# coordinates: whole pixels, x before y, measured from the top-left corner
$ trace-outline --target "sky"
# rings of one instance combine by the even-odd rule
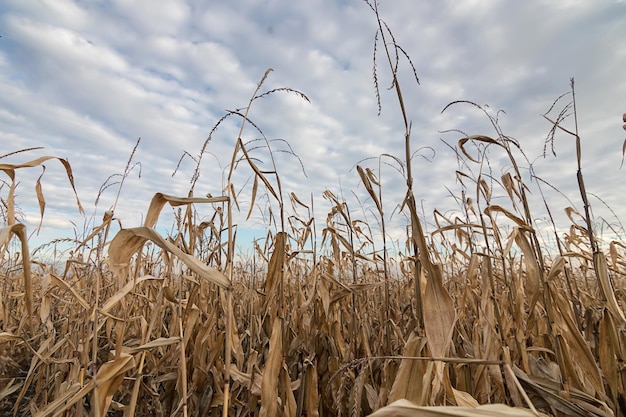
[[[353,218],[366,220],[377,234],[378,224],[375,205],[360,182],[356,164],[369,168],[381,179],[384,212],[390,240],[402,251],[406,216],[398,211],[406,189],[402,166],[391,156],[404,159],[404,126],[372,9],[362,0],[164,0],[157,3],[149,0],[4,0],[0,5],[0,155],[36,147],[42,148],[0,158],[0,163],[23,163],[46,154],[66,159],[71,165],[84,214],[79,213],[62,164],[48,160],[42,182],[47,205],[43,225],[38,234],[39,212],[34,190],[42,167],[19,170],[16,201],[31,235],[31,248],[57,238],[85,236],[111,208],[122,228],[140,226],[155,192],[186,197],[204,144],[195,196],[222,194],[242,119],[235,115],[222,119],[230,111],[245,108],[267,69],[273,68],[258,92],[286,88],[254,101],[250,113],[242,137],[257,165],[268,172],[275,163],[290,216],[290,192],[307,204],[313,199],[313,212],[320,236],[330,205],[322,195],[327,189],[349,204]],[[607,224],[619,230],[626,215],[622,145],[626,136],[621,118],[626,109],[626,1],[543,1],[449,0],[436,1],[395,0],[379,2],[380,15],[410,61],[402,53],[397,72],[411,129],[413,188],[428,232],[434,230],[433,209],[454,217],[462,188],[456,171],[477,175],[478,165],[458,160],[457,142],[464,134],[498,137],[487,116],[471,104],[447,104],[463,99],[488,108],[487,114],[496,117],[504,134],[517,140],[524,153],[515,153],[531,193],[533,213],[539,225],[545,225],[546,212],[529,173],[530,164],[541,181],[561,233],[571,225],[563,213],[567,206],[583,209],[577,186],[574,137],[561,132],[545,147],[551,124],[541,117],[561,94],[570,92],[570,78],[574,78],[584,177],[600,236],[615,239]],[[266,235],[269,209],[277,214],[278,204],[260,186],[251,218],[246,220],[252,194],[252,169],[244,163],[238,163],[232,177],[241,211],[236,217],[239,246]],[[489,149],[489,168],[495,180],[512,167],[501,150]],[[158,226],[163,233],[172,232],[172,209],[166,208]],[[132,153],[131,168],[120,191],[118,183]],[[572,99],[568,95],[556,104],[553,117]],[[9,179],[4,175],[0,195],[6,200]],[[209,218],[212,210],[198,208],[200,221]],[[499,197],[492,202],[511,208],[506,198]],[[475,197],[475,187],[465,182],[469,195]],[[562,126],[575,129],[572,116]]]

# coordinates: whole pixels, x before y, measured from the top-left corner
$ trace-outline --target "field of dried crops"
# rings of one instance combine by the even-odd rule
[[[405,245],[398,256],[388,256],[380,180],[373,169],[358,165],[359,178],[378,214],[383,241],[376,250],[370,224],[355,216],[345,201],[327,190],[322,195],[331,205],[320,233],[310,205],[293,194],[284,197],[277,171],[260,170],[242,138],[252,102],[269,93],[300,93],[288,88],[259,93],[263,80],[245,110],[237,113],[242,121],[223,197],[194,197],[193,186],[188,196],[176,197],[155,192],[142,227],[117,229],[114,210],[106,212],[99,226],[71,246],[60,267],[29,246],[25,227],[16,214],[15,190],[19,173],[50,160],[60,161],[74,190],[72,167],[65,158],[43,157],[20,164],[0,163],[4,175],[1,213],[5,223],[0,232],[0,416],[365,416],[615,416],[626,415],[624,359],[626,355],[625,302],[626,247],[621,239],[605,242],[594,235],[581,166],[580,139],[575,131],[564,130],[576,138],[578,162],[577,178],[584,211],[565,208],[572,225],[562,236],[554,229],[556,246],[547,250],[533,222],[525,185],[513,154],[520,144],[503,134],[489,113],[496,135],[463,137],[457,143],[458,156],[477,170],[456,173],[466,191],[458,197],[461,215],[434,214],[435,229],[426,234],[416,208],[410,164],[404,164],[406,195],[400,205],[407,218]],[[255,254],[243,258],[234,252],[233,210],[240,209],[230,175],[238,163],[250,168],[254,179],[251,208],[258,192],[264,192],[276,206],[266,238],[255,243]],[[405,126],[406,162],[411,160],[410,129],[392,56],[400,50],[384,40],[391,33],[379,20],[381,43],[386,51]],[[484,169],[488,148],[506,155],[508,167],[498,179]],[[166,206],[177,208],[175,232],[165,237],[153,227]],[[570,104],[552,122],[556,134],[572,108]],[[38,179],[35,190],[43,218],[45,202]]]
[[[405,255],[388,259],[386,249],[375,251],[363,220],[353,218],[347,205],[328,190],[323,195],[332,205],[317,249],[317,232],[307,204],[292,194],[289,199],[295,214],[285,223],[277,233],[269,231],[262,248],[257,243],[255,255],[245,259],[234,256],[231,197],[174,197],[156,193],[150,205],[144,226],[112,232],[114,216],[111,211],[84,241],[76,242],[62,269],[30,256],[24,225],[16,220],[13,179],[3,200],[6,225],[0,231],[2,250],[0,328],[0,414],[22,416],[134,416],[244,416],[344,416],[379,415],[516,415],[599,416],[624,415],[624,357],[626,353],[624,306],[625,247],[620,241],[600,242],[587,226],[585,214],[566,209],[572,222],[569,232],[559,238],[558,252],[544,253],[529,215],[525,189],[512,158],[512,172],[504,173],[495,190],[481,176],[473,180],[478,199],[462,198],[465,215],[448,218],[435,212],[436,229],[426,236],[416,212],[410,188],[403,205],[410,215]],[[180,208],[175,234],[164,238],[153,227],[166,204]],[[467,144],[478,143],[510,153],[510,138],[462,137],[457,146],[472,161]],[[361,181],[378,208],[378,180],[372,170],[358,166]],[[51,159],[42,158],[20,165],[2,164],[0,168],[10,176]],[[282,192],[248,160],[256,176],[282,202]],[[489,198],[499,192],[508,196],[510,203],[495,205]],[[210,221],[194,224],[196,210],[211,214]],[[73,187],[71,165],[59,158]]]

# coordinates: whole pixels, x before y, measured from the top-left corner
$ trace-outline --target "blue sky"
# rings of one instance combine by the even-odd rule
[[[227,111],[244,107],[267,68],[274,68],[261,91],[285,86],[303,92],[311,103],[285,92],[256,101],[250,116],[268,138],[286,140],[271,142],[285,195],[293,191],[303,201],[315,200],[315,215],[321,229],[329,207],[321,194],[327,189],[346,199],[357,217],[367,217],[374,226],[373,207],[354,169],[358,162],[381,174],[391,239],[402,240],[404,217],[393,212],[404,196],[404,181],[394,168],[384,164],[380,173],[377,157],[385,153],[403,157],[403,127],[379,45],[378,68],[383,110],[379,117],[372,75],[372,59],[376,20],[367,4],[359,0],[168,1],[138,1],[7,0],[0,7],[0,155],[40,145],[46,149],[7,157],[0,162],[19,163],[46,154],[69,159],[86,216],[79,215],[61,165],[47,162],[42,186],[48,203],[43,228],[33,244],[88,231],[114,203],[118,188],[107,187],[94,205],[102,185],[112,175],[121,174],[138,137],[142,138],[133,159],[137,164],[124,185],[114,214],[125,228],[140,225],[154,192],[186,196],[195,165],[187,158],[172,177],[183,152],[197,156],[212,127]],[[407,61],[400,62],[400,80],[412,126],[413,170],[416,196],[430,224],[433,209],[452,214],[459,207],[450,193],[460,195],[454,171],[461,168],[454,153],[443,141],[453,145],[461,136],[453,128],[472,134],[496,135],[485,117],[469,106],[456,105],[442,114],[442,109],[454,100],[469,100],[507,113],[499,116],[503,132],[519,141],[535,172],[566,196],[547,190],[553,212],[561,213],[571,202],[582,211],[575,178],[574,140],[561,134],[555,143],[556,156],[543,157],[544,142],[550,126],[541,116],[559,95],[569,90],[570,76],[575,78],[584,172],[588,190],[603,200],[591,199],[596,217],[617,221],[605,202],[621,220],[626,215],[624,173],[620,166],[624,133],[620,117],[626,110],[626,3],[622,1],[420,1],[398,0],[380,2],[381,15],[413,62],[422,85],[417,85]],[[220,195],[237,136],[240,121],[230,117],[214,134],[204,157],[195,195]],[[264,235],[263,199],[251,220],[244,222],[251,193],[251,170],[240,164],[234,176],[243,212],[238,218],[241,241]],[[18,202],[30,231],[35,230],[39,217],[33,190],[41,169],[19,171]],[[498,151],[489,158],[498,177],[508,166]],[[269,168],[269,155],[261,148],[254,151],[262,167]],[[533,191],[536,218],[545,218],[537,191]],[[259,133],[247,127],[243,140],[259,139]],[[160,226],[170,228],[171,220],[164,219]],[[564,230],[570,225],[563,219],[558,226]]]

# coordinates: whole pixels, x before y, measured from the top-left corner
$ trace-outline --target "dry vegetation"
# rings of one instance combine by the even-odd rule
[[[286,88],[261,94],[262,80],[247,108],[228,114],[243,120],[223,197],[205,197],[176,197],[155,193],[142,227],[114,231],[114,211],[107,212],[98,228],[75,244],[62,269],[30,256],[24,225],[16,220],[15,188],[18,171],[41,165],[49,159],[41,158],[21,165],[0,164],[5,176],[2,201],[6,225],[0,231],[0,293],[0,414],[22,416],[175,416],[360,416],[375,412],[379,416],[531,416],[535,415],[582,416],[624,415],[626,337],[624,312],[625,246],[619,241],[602,243],[593,235],[580,162],[580,142],[576,129],[568,130],[562,125],[574,102],[572,83],[571,102],[553,120],[554,131],[575,136],[579,161],[578,181],[585,210],[566,209],[572,224],[565,236],[554,235],[559,247],[546,254],[533,223],[526,191],[514,154],[522,154],[516,142],[503,134],[492,118],[496,135],[463,137],[458,143],[458,153],[468,170],[456,172],[467,193],[457,197],[464,214],[450,217],[435,212],[436,230],[426,236],[415,206],[410,165],[404,164],[408,191],[401,207],[408,217],[406,248],[402,257],[388,258],[386,244],[374,251],[371,227],[362,219],[355,219],[347,204],[327,190],[323,196],[333,205],[320,236],[316,229],[311,205],[291,194],[285,200],[278,173],[259,170],[241,137],[251,104],[266,93],[299,93]],[[253,170],[252,206],[258,189],[268,194],[275,207],[264,243],[247,260],[234,255],[232,213],[238,207],[231,173],[239,163]],[[385,236],[381,184],[373,170],[359,166],[358,174],[380,216],[379,223]],[[392,34],[379,17],[379,38],[390,67],[398,99],[404,109],[399,82],[396,77],[398,46],[384,39]],[[179,207],[175,233],[165,238],[153,229],[164,206]],[[507,156],[509,169],[498,179],[487,168],[486,151],[494,148]],[[410,159],[410,126],[404,111],[406,158]],[[68,161],[59,159],[66,170],[71,189],[75,185]],[[38,181],[36,189],[43,217],[45,202]],[[199,224],[197,212],[210,219]]]

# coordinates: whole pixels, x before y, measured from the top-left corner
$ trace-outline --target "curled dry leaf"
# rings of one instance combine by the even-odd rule
[[[118,271],[129,263],[131,257],[144,245],[146,241],[152,241],[163,249],[175,255],[189,267],[193,271],[203,278],[217,285],[222,288],[229,288],[230,284],[229,280],[223,273],[216,269],[208,266],[195,257],[184,252],[179,248],[161,237],[156,231],[148,227],[137,227],[139,228],[124,229],[120,230],[111,242],[109,249],[109,261],[111,268]]]
[[[124,378],[124,374],[129,370],[135,368],[134,356],[122,353],[114,359],[103,364],[99,369],[95,377],[96,387],[95,405],[98,409],[101,416],[106,415],[112,401],[113,396],[117,391]]]

